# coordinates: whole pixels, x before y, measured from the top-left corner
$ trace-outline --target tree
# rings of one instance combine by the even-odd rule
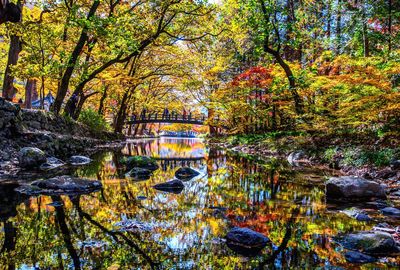
[[[10,43],[8,55],[8,59],[4,76],[2,96],[8,100],[12,100],[15,94],[14,77],[12,73],[12,68],[18,63],[19,54],[22,50],[22,46],[20,38],[18,31],[18,26],[16,26],[13,33],[11,33],[10,39]],[[17,5],[5,1],[6,5],[4,8],[2,2],[0,9],[0,23],[8,21],[11,22],[19,22],[21,19],[21,12],[23,5],[21,0],[18,0]]]

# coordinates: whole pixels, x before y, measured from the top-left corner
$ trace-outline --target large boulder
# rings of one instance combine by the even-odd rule
[[[97,181],[79,178],[68,176],[60,176],[44,180],[38,180],[33,182],[29,185],[20,186],[15,190],[20,193],[32,196],[44,194],[45,195],[60,195],[65,194],[69,195],[84,194],[90,193],[101,189],[102,187],[101,182]]]
[[[126,177],[131,179],[134,180],[139,181],[148,180],[150,177],[152,173],[152,171],[144,168],[135,167],[125,174]]]
[[[19,151],[18,156],[19,165],[24,168],[30,169],[34,168],[38,168],[42,163],[46,162],[46,154],[41,150],[37,148],[33,147],[24,147]]]
[[[89,158],[90,157],[75,155],[77,156],[71,156],[69,160],[69,163],[74,166],[78,166],[90,164],[89,163],[93,160]]]
[[[167,182],[154,185],[153,188],[157,189],[158,190],[173,193],[177,194],[181,193],[184,188],[184,184],[179,180],[175,179]]]
[[[386,198],[385,190],[379,183],[361,178],[350,176],[344,176],[342,177],[333,177],[329,179],[326,183],[326,196],[328,200],[359,200],[357,201],[367,200],[373,198]]]
[[[125,165],[128,170],[130,170],[136,167],[154,171],[158,169],[159,167],[156,161],[156,160],[146,156],[128,156],[130,157],[125,157],[120,160],[120,163]]]
[[[343,236],[338,239],[345,249],[353,250],[372,255],[386,255],[395,253],[399,252],[394,239],[389,233],[382,232],[376,231],[368,231],[364,232],[360,232],[348,234]]]
[[[226,238],[228,247],[237,252],[244,255],[254,255],[261,251],[264,248],[271,242],[269,238],[260,233],[254,231],[248,228],[241,228],[237,227],[229,231],[225,238]]]
[[[186,181],[191,179],[199,175],[200,173],[193,169],[188,167],[182,167],[184,168],[179,168],[175,173],[175,177],[181,180]]]

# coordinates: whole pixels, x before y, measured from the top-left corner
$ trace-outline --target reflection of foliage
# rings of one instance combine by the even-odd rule
[[[201,265],[205,268],[223,269],[254,268],[263,262],[269,264],[268,259],[272,255],[265,250],[260,256],[244,261],[217,239],[223,238],[230,226],[247,226],[266,235],[277,245],[287,242],[287,246],[272,263],[276,265],[282,264],[291,267],[301,266],[311,268],[328,263],[342,265],[343,258],[329,241],[329,237],[340,232],[362,229],[369,229],[367,225],[343,216],[334,215],[327,212],[322,188],[315,186],[303,185],[303,174],[299,176],[283,166],[279,160],[273,159],[260,165],[243,157],[228,156],[207,161],[207,177],[185,183],[185,191],[179,195],[162,193],[151,188],[154,184],[163,182],[173,177],[175,169],[156,170],[150,180],[143,182],[133,182],[119,178],[118,171],[115,165],[119,158],[114,158],[111,152],[97,156],[91,166],[77,170],[78,176],[89,177],[98,176],[104,184],[103,191],[75,198],[62,197],[65,224],[71,239],[72,246],[76,251],[85,269],[114,267],[150,269],[153,264],[161,263],[161,267],[167,269],[179,266]],[[17,228],[16,249],[0,255],[0,264],[5,265],[12,259],[16,266],[36,264],[42,268],[72,265],[71,256],[66,246],[64,232],[60,230],[55,208],[46,204],[53,202],[49,197],[41,196],[17,207],[18,215],[9,220]],[[113,225],[124,218],[132,219],[152,225],[152,231],[118,232]],[[299,213],[295,221],[291,223],[293,209],[299,209]],[[83,246],[83,243],[92,242],[101,244]],[[206,167],[196,167],[204,174]],[[147,200],[139,200],[137,196],[146,196]],[[287,237],[290,224],[291,236]],[[4,232],[0,232],[0,238],[4,238]],[[226,211],[217,207],[227,207]]]

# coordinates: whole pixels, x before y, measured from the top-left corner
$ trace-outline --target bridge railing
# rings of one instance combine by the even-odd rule
[[[206,115],[193,115],[189,114],[185,115],[181,114],[173,114],[153,113],[149,113],[144,115],[142,114],[138,116],[136,115],[131,115],[130,120],[130,121],[134,122],[139,121],[137,122],[143,121],[155,120],[154,121],[160,120],[167,121],[169,120],[195,122],[203,122],[207,119]]]

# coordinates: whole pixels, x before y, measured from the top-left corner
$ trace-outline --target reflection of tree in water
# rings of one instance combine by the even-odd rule
[[[4,237],[3,244],[0,251],[1,254],[9,253],[14,251],[16,246],[16,242],[17,232],[13,222],[9,219],[17,215],[16,206],[23,201],[24,198],[18,196],[14,190],[18,185],[12,183],[8,184],[0,184],[0,220],[3,225],[3,229]],[[15,269],[15,263],[11,257],[8,257],[7,268],[10,269]]]
[[[127,144],[125,148],[122,150],[123,154],[132,156],[137,155],[141,156],[166,157],[197,157],[204,156],[204,144],[201,140],[197,139],[191,139],[161,138],[163,139],[146,140],[142,140],[133,142]],[[196,152],[200,152],[201,156]]]
[[[153,184],[164,182],[173,177],[175,169],[157,170],[150,180],[142,182],[122,180],[118,167],[118,155],[105,154],[98,163],[92,165],[99,170],[78,170],[77,175],[102,179],[104,188],[101,192],[75,197],[56,196],[51,199],[45,196],[30,200],[30,206],[14,202],[14,219],[7,218],[18,232],[11,231],[2,233],[3,243],[14,241],[14,251],[4,249],[0,261],[3,266],[8,262],[6,255],[15,252],[14,261],[16,265],[26,264],[57,268],[72,266],[86,268],[97,268],[115,266],[135,268],[190,268],[198,265],[216,269],[252,268],[282,266],[287,268],[299,266],[314,267],[340,258],[327,239],[339,230],[363,229],[357,222],[326,214],[323,201],[323,191],[317,187],[296,185],[296,175],[275,160],[258,164],[254,161],[230,155],[223,155],[212,148],[207,158],[207,166],[201,169],[203,174],[199,179],[186,182],[184,192],[179,195],[163,193],[152,189]],[[279,247],[274,251],[266,248],[259,257],[244,261],[219,241],[232,226],[246,226],[265,234]],[[122,232],[115,229],[112,224],[122,221],[122,217],[142,222],[152,227],[150,231]],[[86,241],[96,241],[102,244],[102,248],[81,245]],[[60,207],[41,207],[51,201],[64,204]],[[140,200],[137,196],[146,196],[146,200]]]

